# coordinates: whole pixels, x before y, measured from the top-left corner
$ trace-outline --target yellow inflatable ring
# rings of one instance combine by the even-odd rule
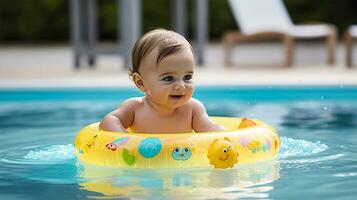
[[[280,148],[280,139],[278,134],[275,129],[263,122],[258,120],[252,120],[255,125],[245,128],[239,127],[243,118],[215,117],[211,117],[215,122],[224,126],[228,131],[222,132],[187,133],[171,134],[152,134],[124,133],[103,131],[98,129],[99,123],[95,123],[83,128],[78,134],[75,140],[76,153],[79,160],[86,163],[124,168],[164,168],[201,167],[230,168],[237,165],[273,159],[277,154]]]

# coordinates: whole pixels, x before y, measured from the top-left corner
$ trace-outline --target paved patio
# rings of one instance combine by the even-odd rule
[[[282,46],[278,43],[274,43],[244,44],[236,47],[234,53],[234,58],[236,65],[231,67],[224,67],[223,62],[223,49],[221,45],[216,43],[211,43],[206,49],[206,65],[197,67],[196,74],[196,84],[201,85],[321,85],[357,85],[357,64],[353,69],[348,69],[344,63],[344,53],[342,44],[340,44],[337,53],[337,63],[333,66],[326,65],[326,52],[323,43],[303,43],[299,42],[296,46],[295,51],[295,65],[289,68],[283,68],[281,65],[283,58],[283,51]],[[72,51],[70,45],[49,45],[45,46],[35,46],[26,47],[22,46],[0,47],[0,88],[35,87],[106,87],[131,86],[132,84],[127,74],[127,70],[122,66],[123,61],[120,57],[112,56],[102,56],[98,58],[98,63],[96,69],[90,69],[84,65],[80,70],[75,70],[72,66]],[[357,62],[357,51],[354,56],[356,64]]]

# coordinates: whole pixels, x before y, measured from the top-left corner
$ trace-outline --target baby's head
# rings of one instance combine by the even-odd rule
[[[194,58],[191,46],[185,38],[176,32],[163,29],[156,29],[145,34],[135,42],[132,52],[132,67],[130,70],[130,74],[135,84],[152,102],[163,106],[168,105],[178,107],[190,99],[193,93],[193,82],[192,78],[193,74]]]
[[[173,31],[162,29],[155,29],[145,34],[138,39],[135,43],[132,50],[132,66],[130,69],[130,75],[135,72],[139,73],[139,69],[141,68],[142,60],[148,56],[152,56],[156,57],[156,65],[158,65],[164,58],[177,52],[184,49],[188,49],[192,52],[192,48],[188,41],[181,35]],[[148,54],[155,50],[155,52],[151,55]]]

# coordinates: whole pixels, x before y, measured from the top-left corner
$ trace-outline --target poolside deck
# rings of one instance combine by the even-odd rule
[[[223,66],[223,48],[220,44],[211,43],[207,48],[205,53],[206,57],[206,64],[197,68],[196,72],[196,84],[199,85],[357,85],[357,64],[353,69],[348,69],[344,63],[344,53],[342,44],[340,44],[336,54],[337,62],[335,65],[331,66],[326,65],[326,55],[323,43],[298,43],[295,49],[295,65],[289,68],[283,68],[281,65],[283,58],[283,49],[279,43],[250,44],[246,44],[236,47],[234,54],[236,65],[228,68]],[[79,70],[74,70],[72,66],[72,52],[70,45],[57,45],[51,46],[24,47],[22,46],[0,47],[0,88],[29,87],[105,87],[132,86],[131,80],[128,77],[127,72],[124,68],[120,57],[112,56],[103,56],[99,57],[97,67],[93,70],[85,66]],[[357,63],[357,52],[355,52],[354,57]]]

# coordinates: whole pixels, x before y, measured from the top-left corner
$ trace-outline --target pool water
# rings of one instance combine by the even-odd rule
[[[82,164],[75,159],[73,142],[76,134],[83,126],[100,120],[107,112],[112,110],[124,99],[140,95],[135,89],[128,88],[110,89],[18,89],[0,90],[0,199],[213,199],[261,198],[266,199],[355,199],[357,195],[356,187],[357,181],[357,87],[332,86],[328,87],[204,87],[196,88],[195,97],[204,103],[209,114],[213,116],[224,116],[258,118],[276,127],[281,134],[282,144],[277,160],[240,166],[233,169],[221,170],[205,168],[152,170],[115,169]]]

